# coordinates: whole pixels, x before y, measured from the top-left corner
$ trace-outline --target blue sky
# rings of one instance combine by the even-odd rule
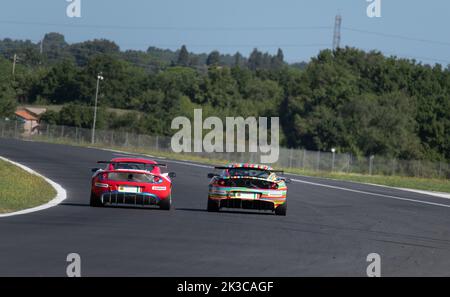
[[[342,45],[349,45],[364,49],[375,49],[402,57],[412,57],[427,63],[450,64],[450,36],[447,31],[450,26],[450,0],[382,0],[382,18],[367,18],[366,9],[369,3],[364,0],[187,0],[82,0],[81,18],[68,18],[66,14],[67,0],[2,0],[0,12],[0,38],[29,39],[38,42],[46,32],[59,32],[65,35],[68,42],[77,42],[95,38],[105,38],[115,41],[123,49],[145,49],[151,46],[175,49],[184,43],[192,52],[209,52],[215,49],[225,53],[232,53],[239,51],[246,55],[255,47],[275,54],[277,47],[283,48],[287,62],[308,60],[322,48],[331,47],[335,14],[339,14],[343,16]],[[382,34],[371,34],[353,30],[355,29]],[[410,39],[419,39],[428,41],[418,41]]]

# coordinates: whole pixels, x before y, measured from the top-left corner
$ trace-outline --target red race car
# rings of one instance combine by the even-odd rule
[[[162,173],[160,167],[167,167],[152,160],[136,158],[116,158],[109,161],[98,161],[97,163],[106,165],[106,169],[92,168],[93,172],[91,190],[90,205],[94,207],[98,207],[106,205],[119,206],[135,206],[140,207],[157,206],[161,209],[166,210],[170,210],[172,203],[171,193],[172,187],[172,181],[171,179],[175,177],[175,173]]]

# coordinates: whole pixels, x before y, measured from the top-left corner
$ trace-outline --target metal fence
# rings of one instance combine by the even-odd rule
[[[450,179],[450,167],[448,163],[413,160],[404,160],[388,158],[380,156],[364,157],[358,157],[347,154],[297,149],[280,148],[279,160],[271,166],[284,169],[295,168],[311,171],[321,171],[378,175],[412,176],[417,177]],[[56,142],[72,144],[87,145],[91,144],[91,130],[75,127],[41,124],[38,130],[32,135],[25,133],[21,121],[0,121],[0,138],[32,139],[50,142]],[[173,153],[171,146],[171,138],[164,136],[156,136],[137,134],[119,131],[107,130],[96,130],[95,144],[105,147],[116,148],[120,147],[137,149],[141,151]],[[247,162],[260,163],[260,153],[239,153],[235,152],[221,153],[194,152],[192,153],[183,153],[214,160],[221,160],[231,162]]]

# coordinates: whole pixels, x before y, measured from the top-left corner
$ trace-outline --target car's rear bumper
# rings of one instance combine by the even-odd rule
[[[245,209],[258,210],[269,210],[273,211],[276,207],[274,202],[270,201],[262,200],[258,200],[236,199],[219,199],[215,201],[217,202],[219,208]]]
[[[216,202],[219,208],[237,208],[248,209],[269,210],[273,210],[286,202],[286,190],[271,190],[257,189],[231,188],[210,187],[208,199]],[[256,197],[253,199],[242,199],[234,194],[237,193],[253,193]]]
[[[100,198],[103,205],[118,206],[127,206],[146,207],[158,205],[161,200],[158,196],[148,193],[128,193],[113,191],[115,192],[106,192],[102,194]]]

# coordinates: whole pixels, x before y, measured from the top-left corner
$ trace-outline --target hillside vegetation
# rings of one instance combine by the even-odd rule
[[[6,39],[0,42],[0,116],[11,116],[16,104],[62,105],[61,110],[47,112],[43,119],[50,123],[90,128],[92,121],[92,108],[97,73],[102,72],[105,80],[101,81],[99,127],[151,134],[171,135],[170,123],[174,117],[182,115],[192,117],[194,108],[203,108],[203,116],[279,116],[282,126],[282,144],[289,147],[328,151],[334,146],[338,152],[349,152],[355,155],[382,155],[405,159],[450,160],[450,69],[439,65],[423,65],[415,61],[384,56],[378,51],[367,52],[353,48],[343,48],[335,51],[324,49],[308,63],[293,65],[285,64],[282,49],[273,55],[254,50],[248,58],[239,54],[223,55],[216,51],[206,54],[191,54],[184,45],[177,52],[150,47],[147,51],[122,51],[113,41],[97,40],[68,45],[61,34],[51,33],[45,37],[42,56],[39,51],[39,45],[31,42]],[[19,55],[15,78],[11,75],[13,54]],[[132,110],[137,112],[119,113],[105,107]]]

